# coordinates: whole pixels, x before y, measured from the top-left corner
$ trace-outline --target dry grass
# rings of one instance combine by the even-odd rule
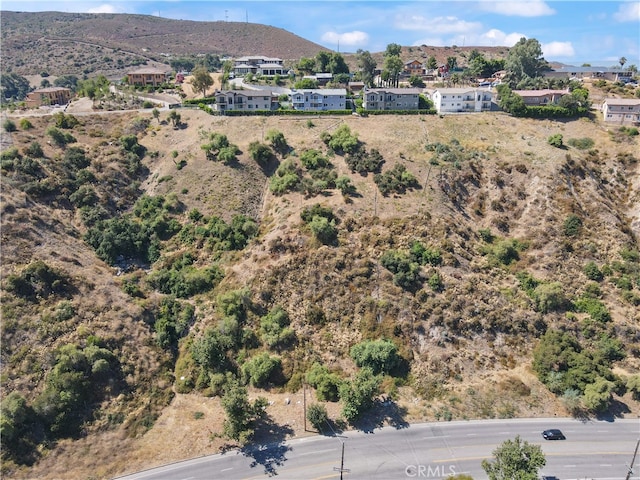
[[[518,120],[502,114],[412,117],[316,117],[310,129],[306,117],[212,117],[198,110],[180,110],[185,128],[176,130],[167,123],[154,121],[139,141],[158,156],[145,159],[151,173],[141,187],[149,194],[176,193],[186,207],[228,219],[237,212],[260,219],[261,235],[229,265],[222,290],[250,286],[255,301],[271,298],[265,306],[284,305],[302,342],[290,356],[304,354],[348,375],[355,368],[346,351],[363,337],[394,336],[412,359],[412,377],[424,382],[424,390],[400,387],[395,397],[409,422],[440,419],[564,415],[563,406],[539,383],[528,367],[535,336],[532,325],[537,316],[516,286],[513,272],[524,268],[538,278],[563,282],[570,296],[579,291],[584,282],[580,268],[589,258],[608,263],[640,230],[637,164],[622,165],[615,154],[634,151],[638,144],[616,143],[601,122],[584,120],[567,122]],[[84,286],[76,301],[83,314],[77,330],[120,339],[122,352],[133,369],[131,384],[136,386],[141,408],[152,385],[166,389],[172,384],[158,375],[164,358],[150,347],[150,332],[140,320],[141,307],[121,293],[117,278],[70,229],[83,227],[72,211],[33,202],[13,188],[2,188],[3,276],[37,257],[65,269]],[[195,393],[177,395],[146,434],[128,439],[121,427],[95,432],[78,441],[63,441],[33,468],[14,474],[14,478],[106,477],[180,459],[217,452],[226,442],[220,438],[223,417],[219,401]],[[311,199],[295,192],[277,198],[266,190],[267,177],[248,156],[249,142],[260,141],[271,128],[281,131],[297,156],[305,148],[325,149],[319,136],[345,122],[368,148],[377,148],[385,158],[384,171],[400,161],[418,180],[421,187],[402,195],[381,196],[371,176],[352,175],[340,155],[330,158],[340,175],[349,174],[359,194],[348,201],[335,191]],[[389,248],[406,248],[416,238],[443,251],[445,262],[440,269],[446,289],[438,295],[424,288],[413,296],[393,285],[389,273],[374,266],[381,254]],[[509,268],[489,269],[476,234],[481,227],[496,231],[495,220],[504,217],[509,230],[499,235],[530,242],[519,263]],[[97,162],[109,166],[109,142],[126,129],[134,114],[82,117],[85,125],[76,132],[80,144],[96,146]],[[301,228],[300,209],[318,202],[331,207],[341,219],[338,247],[317,245]],[[288,393],[275,391],[250,393],[265,396],[272,402],[267,411],[276,424],[290,427],[296,436],[305,435],[300,402],[302,392]],[[425,143],[448,143],[455,137],[465,149],[483,153],[475,174],[467,163],[459,170],[447,165],[432,166]],[[222,132],[242,151],[234,168],[206,160],[200,147],[203,133]],[[618,332],[637,331],[638,313],[607,286],[605,295]],[[560,132],[567,138],[592,137],[599,152],[597,161],[574,149],[560,150],[547,145],[547,136]],[[563,249],[561,226],[566,215],[575,210],[585,219],[586,234],[575,242],[572,256]],[[212,293],[195,301],[201,316],[195,330],[217,321]],[[16,146],[30,143],[51,119],[34,117],[34,133],[20,131],[12,137]],[[305,315],[310,304],[323,308],[328,318],[324,328],[309,325]],[[450,183],[464,189],[456,206],[441,188],[445,173]],[[586,174],[566,176],[567,153]],[[10,378],[4,388],[26,388],[26,378]],[[566,325],[566,318],[556,313],[545,318],[549,324]],[[631,357],[618,367],[632,373],[639,365]],[[171,154],[174,149],[188,164],[178,170]],[[71,341],[84,335],[70,330],[60,340]],[[113,411],[124,405],[115,398],[105,407]],[[626,397],[622,400],[636,413],[639,405]],[[52,158],[59,152],[45,144],[45,153]],[[36,347],[44,359],[49,342]],[[330,416],[339,417],[339,405],[331,405]],[[286,247],[281,251],[273,250],[274,241]],[[104,137],[91,136],[95,131],[104,131]],[[473,207],[484,204],[481,216]]]

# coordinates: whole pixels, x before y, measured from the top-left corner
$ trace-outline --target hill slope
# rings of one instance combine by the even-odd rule
[[[2,240],[4,392],[19,391],[42,418],[48,418],[48,394],[70,348],[76,356],[95,355],[96,345],[111,367],[106,377],[90,377],[96,390],[82,409],[83,439],[53,441],[49,455],[33,454],[34,466],[13,471],[15,478],[101,477],[216,450],[223,445],[221,409],[212,378],[193,361],[192,346],[210,329],[232,328],[222,295],[240,295],[243,300],[243,348],[230,355],[231,369],[264,351],[282,359],[282,373],[266,390],[251,389],[252,395],[264,395],[274,403],[266,409],[274,422],[301,434],[300,411],[284,408],[284,396],[300,395],[300,378],[317,360],[345,379],[357,371],[349,349],[362,340],[391,339],[408,362],[409,376],[386,379],[383,388],[397,403],[405,421],[567,414],[568,410],[531,371],[533,352],[546,331],[569,331],[588,352],[606,337],[621,342],[625,355],[611,363],[620,380],[638,371],[640,283],[637,140],[592,119],[563,122],[516,119],[501,113],[437,116],[219,118],[183,109],[180,129],[146,114],[114,114],[80,117],[80,124],[68,130],[78,141],[63,148],[42,141],[53,117],[32,117],[33,128],[11,134],[17,152],[3,154]],[[129,211],[137,224],[154,214],[151,203],[137,203],[145,195],[162,196],[164,212],[153,224],[166,234],[159,243],[160,258],[152,265],[100,260],[84,236],[100,218],[122,218]],[[402,164],[417,182],[405,192],[382,195],[371,174],[352,173],[345,156],[329,149],[322,138],[346,124],[367,151],[377,150],[384,160],[383,174]],[[279,163],[294,162],[298,174],[309,179],[312,172],[301,164],[301,155],[311,148],[323,153],[338,177],[349,177],[356,193],[345,197],[333,187],[311,195],[295,191],[276,196],[267,187]],[[200,294],[162,293],[174,276],[154,281],[163,270],[177,276],[179,263],[186,262],[193,280],[215,264],[225,276]],[[244,248],[221,247],[210,226],[223,230],[216,216],[229,224],[240,213],[260,225],[256,236]],[[337,222],[337,240],[323,245],[301,219],[301,212],[317,203],[332,210]],[[392,273],[385,258],[407,254],[417,240],[441,259],[418,266],[412,281]],[[278,306],[287,312],[296,341],[271,348],[263,332],[264,315]],[[281,131],[291,149],[261,169],[250,157],[251,142],[262,142],[269,130]],[[230,166],[207,160],[200,146],[212,132],[224,134],[241,152]],[[180,337],[162,343],[163,321],[177,325],[189,304],[194,310]],[[610,410],[614,415],[637,414],[638,404],[621,387]],[[558,132],[567,140],[591,138],[591,149],[550,147],[546,138]],[[573,307],[588,298],[597,298],[610,319]],[[584,271],[590,261],[605,275],[596,280]],[[374,410],[371,422],[384,423],[386,413]],[[82,161],[72,146],[84,148],[88,160]],[[177,234],[167,234],[172,219],[180,226]],[[338,404],[328,403],[332,417],[339,417]],[[41,142],[42,155],[33,154],[33,141]],[[130,147],[133,134],[143,149]],[[205,415],[206,430],[195,419]],[[142,153],[140,164],[130,152]]]
[[[167,19],[146,15],[116,14],[81,14],[54,12],[42,12],[32,13],[3,11],[1,15],[2,29],[2,69],[24,75],[35,75],[45,71],[52,75],[70,74],[95,76],[102,73],[110,77],[122,77],[128,68],[140,62],[151,62],[168,63],[168,57],[191,56],[210,54],[222,56],[262,55],[282,58],[286,60],[297,60],[302,56],[312,57],[326,48],[279,28],[260,24],[236,22],[201,22]]]

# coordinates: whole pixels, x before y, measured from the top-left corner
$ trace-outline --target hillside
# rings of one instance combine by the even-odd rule
[[[158,63],[168,64],[170,57],[193,56],[208,54],[232,57],[255,54],[276,57],[289,61],[296,61],[303,56],[312,57],[326,48],[279,28],[260,24],[237,22],[199,22],[168,19],[145,15],[119,14],[81,14],[54,12],[38,12],[34,13],[1,11],[2,28],[1,40],[2,56],[2,72],[12,71],[21,75],[37,75],[44,71],[52,75],[72,74],[94,76],[103,74],[110,78],[121,78],[128,69],[142,62],[151,65]]]
[[[318,361],[340,378],[351,378],[358,371],[349,349],[363,340],[390,339],[406,363],[407,371],[386,375],[381,390],[393,399],[402,421],[575,414],[568,399],[553,394],[532,369],[534,351],[549,331],[565,331],[587,352],[610,352],[604,357],[593,354],[590,374],[615,375],[617,386],[607,410],[611,415],[638,415],[640,407],[624,386],[627,378],[640,369],[640,264],[637,239],[640,232],[638,140],[593,118],[562,122],[516,119],[501,113],[444,116],[298,117],[221,118],[183,109],[180,128],[174,128],[164,112],[158,121],[149,114],[118,113],[78,117],[79,123],[66,130],[77,142],[57,147],[45,131],[56,123],[52,116],[29,117],[32,129],[17,128],[2,159],[2,332],[3,392],[19,392],[34,411],[18,452],[26,466],[3,462],[7,478],[105,477],[191,456],[214,452],[224,446],[218,372],[198,365],[194,347],[214,331],[242,328],[240,346],[229,346],[221,361],[240,374],[244,362],[266,351],[282,364],[264,388],[250,388],[250,395],[269,399],[267,432],[277,427],[296,435],[304,434],[299,403],[286,404],[285,398],[301,399],[301,377]],[[383,159],[382,174],[401,164],[416,180],[406,191],[383,195],[371,174],[352,173],[346,156],[329,148],[322,139],[347,125],[366,152],[378,151]],[[84,399],[71,416],[50,395],[79,368],[88,368],[89,389],[71,390]],[[212,132],[223,134],[238,148],[237,160],[227,164],[207,160],[200,146]],[[316,203],[332,212],[337,236],[323,243],[300,215]],[[261,167],[250,157],[251,142],[261,142],[271,130],[282,133],[289,147]],[[146,249],[106,236],[95,250],[90,241],[118,224],[108,219],[120,219],[119,236],[138,225],[152,227]],[[266,315],[279,307],[287,313],[293,337],[274,344],[264,332]],[[282,175],[276,167],[293,163],[307,194],[295,190],[275,195],[268,186]],[[313,189],[311,175],[347,177],[356,190],[345,196],[332,187]],[[303,166],[301,158],[311,148],[330,161],[322,172]],[[428,262],[403,269],[418,240],[430,255]],[[378,406],[363,421],[381,424],[393,419]],[[559,132],[570,146],[555,149],[546,140]],[[340,403],[326,402],[331,418],[340,418]],[[154,263],[140,258],[153,250],[160,256]],[[34,450],[28,446],[46,441],[49,448]],[[220,237],[234,224],[234,237]]]

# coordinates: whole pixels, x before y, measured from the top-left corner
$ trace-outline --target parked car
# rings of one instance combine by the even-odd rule
[[[550,429],[542,432],[542,435],[544,439],[549,440],[565,440],[566,438],[562,432],[558,429]]]

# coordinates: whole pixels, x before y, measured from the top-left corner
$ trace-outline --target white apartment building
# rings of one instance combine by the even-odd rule
[[[474,88],[441,88],[435,90],[431,96],[434,106],[438,113],[468,113],[475,112],[490,111],[492,107],[493,93],[490,89]]]
[[[603,118],[606,123],[615,123],[625,125],[640,125],[640,99],[606,98],[602,105]]]

